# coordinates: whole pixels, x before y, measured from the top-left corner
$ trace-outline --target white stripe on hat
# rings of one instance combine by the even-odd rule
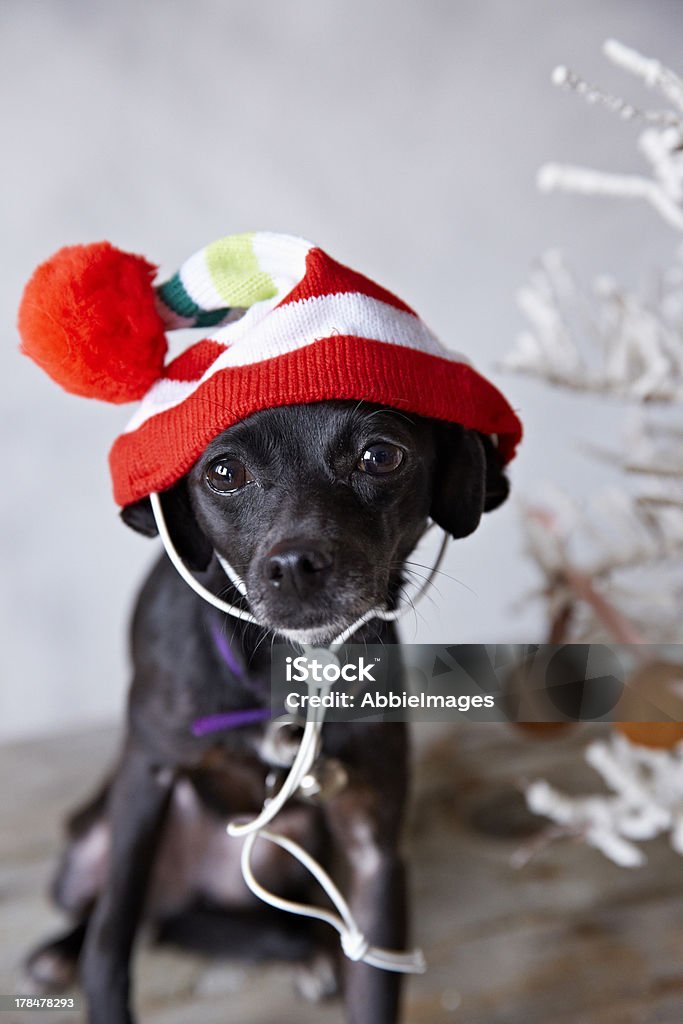
[[[313,243],[297,237],[269,232],[255,232],[251,238],[252,248],[259,266],[268,273],[278,291],[278,296],[271,301],[275,304],[291,291],[306,276],[306,257],[313,247]]]
[[[352,292],[309,298],[272,309],[270,300],[253,305],[241,319],[226,325],[210,336],[212,340],[228,346],[197,381],[173,381],[173,389],[166,389],[167,379],[160,380],[148,391],[126,428],[125,433],[133,432],[154,415],[177,406],[213,375],[226,368],[243,366],[279,357],[335,335],[352,336],[410,348],[461,363],[470,364],[463,354],[447,350],[419,317],[362,293]]]
[[[179,276],[185,290],[192,300],[204,310],[217,310],[226,306],[225,300],[221,297],[212,280],[207,263],[206,249],[202,249],[193,255],[184,262],[179,271]]]

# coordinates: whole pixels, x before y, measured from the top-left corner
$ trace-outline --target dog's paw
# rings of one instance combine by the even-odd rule
[[[318,953],[312,959],[297,967],[294,976],[295,989],[301,998],[311,1003],[319,1003],[336,995],[339,989],[336,962],[333,956],[327,953]]]
[[[61,993],[75,984],[77,976],[77,959],[58,947],[60,943],[56,942],[42,947],[29,956],[24,966],[24,975],[22,981],[22,989],[27,995],[46,996]]]

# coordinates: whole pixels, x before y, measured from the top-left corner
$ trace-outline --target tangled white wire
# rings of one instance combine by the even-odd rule
[[[233,837],[245,837],[241,857],[241,868],[244,880],[251,892],[273,907],[326,922],[338,931],[343,951],[347,957],[381,969],[404,973],[423,973],[426,966],[421,950],[398,952],[371,946],[359,928],[346,901],[333,881],[321,865],[293,840],[266,830],[267,826],[299,788],[304,777],[309,774],[317,757],[325,712],[324,707],[312,708],[309,702],[302,738],[287,777],[276,795],[266,800],[260,814],[250,822],[228,824],[226,831]],[[297,903],[273,894],[260,885],[253,873],[251,862],[254,845],[260,837],[280,847],[298,860],[319,883],[339,913],[310,905]],[[223,601],[197,581],[182,561],[169,534],[158,493],[151,493],[150,499],[159,534],[169,559],[184,580],[197,594],[214,607],[240,620],[258,624],[258,620],[247,610]],[[392,609],[378,608],[371,609],[343,631],[329,646],[329,660],[336,660],[336,652],[356,631],[373,618],[389,621],[400,619],[424,595],[435,576],[443,559],[449,536],[445,534],[432,568],[415,595],[411,604]],[[216,557],[228,577],[243,597],[247,596],[246,585],[226,560],[216,552]],[[322,695],[329,689],[329,684],[310,681],[308,691]]]

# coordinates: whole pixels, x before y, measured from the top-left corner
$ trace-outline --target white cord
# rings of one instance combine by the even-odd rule
[[[265,826],[270,823],[299,788],[303,779],[310,771],[318,755],[319,742],[325,715],[325,707],[313,708],[309,700],[303,735],[295,757],[284,783],[275,796],[266,800],[260,814],[249,822],[227,824],[226,831],[231,837],[245,837],[241,858],[241,869],[246,884],[255,895],[275,908],[327,922],[338,931],[343,951],[349,959],[362,962],[381,969],[404,973],[423,973],[427,966],[421,951],[404,952],[381,949],[370,945],[359,928],[347,903],[330,877],[316,860],[291,839],[266,831]],[[316,878],[339,912],[335,914],[325,909],[293,902],[269,892],[254,877],[251,862],[252,851],[257,838],[263,838],[289,852]],[[259,624],[257,619],[248,611],[223,601],[198,582],[182,561],[169,534],[158,493],[151,493],[150,498],[154,517],[167,555],[181,576],[196,593],[214,607],[241,620]],[[444,557],[449,537],[445,533],[436,559],[428,575],[416,593],[411,605],[403,605],[391,610],[379,608],[370,609],[337,637],[328,647],[332,655],[363,625],[375,617],[388,622],[397,620],[423,597],[436,574]],[[216,552],[218,562],[242,596],[247,597],[246,585],[227,560]],[[329,690],[329,685],[310,682],[310,692],[322,695]]]
[[[228,561],[221,555],[217,552],[215,552],[217,560],[230,580],[242,596],[246,598],[247,594],[247,587],[243,580],[236,572]]]
[[[241,857],[242,874],[248,887],[257,896],[272,906],[287,912],[320,920],[329,924],[338,931],[344,953],[351,960],[364,962],[377,968],[405,973],[423,973],[427,967],[421,950],[409,952],[397,952],[386,950],[370,945],[358,927],[346,901],[326,871],[297,843],[286,837],[262,829],[248,836],[244,844]],[[280,847],[298,860],[316,879],[338,910],[338,915],[323,908],[297,903],[275,895],[264,889],[254,877],[251,865],[251,855],[254,846],[258,838],[263,838]]]
[[[226,829],[229,835],[234,837],[245,836],[259,831],[273,819],[299,787],[302,780],[309,772],[313,765],[318,753],[318,744],[323,722],[322,716],[318,717],[313,713],[317,710],[324,711],[324,709],[309,709],[303,734],[294,760],[284,782],[276,795],[266,801],[262,810],[257,817],[246,823],[229,823]]]
[[[165,520],[158,493],[152,492],[150,498],[152,509],[162,543],[170,560],[183,579],[197,594],[214,607],[244,621],[259,624],[257,619],[250,612],[222,600],[198,582],[184,564],[177,551],[170,536]]]

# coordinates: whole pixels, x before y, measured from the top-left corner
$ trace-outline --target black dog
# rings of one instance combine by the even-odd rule
[[[257,902],[238,874],[241,842],[225,835],[226,820],[260,811],[270,765],[261,724],[195,739],[190,724],[199,717],[269,703],[270,636],[325,644],[370,608],[397,602],[404,578],[404,564],[430,517],[456,538],[473,532],[483,512],[499,506],[509,491],[492,442],[473,431],[359,403],[337,401],[261,411],[216,437],[186,477],[161,496],[165,516],[178,551],[207,587],[234,602],[242,601],[214,557],[223,554],[246,581],[250,609],[264,627],[241,623],[206,605],[181,579],[163,556],[140,593],[132,627],[133,681],[129,702],[127,735],[118,765],[97,796],[69,822],[69,843],[54,886],[55,901],[74,919],[71,932],[39,948],[27,962],[34,981],[48,989],[72,982],[79,964],[92,1024],[122,1024],[133,1020],[129,1004],[129,958],[141,916],[156,923],[158,938],[225,955],[309,961],[337,936]],[[322,756],[342,762],[347,785],[322,804],[294,800],[277,817],[277,831],[294,838],[327,864],[339,862],[352,910],[371,943],[399,950],[406,945],[404,874],[399,844],[407,781],[405,726],[398,724],[329,724],[324,728]],[[344,985],[347,1019],[355,1024],[390,1024],[398,1018],[400,975],[345,961]],[[300,867],[276,847],[257,845],[254,864],[258,878],[278,892],[299,899],[311,894]],[[157,533],[148,498],[122,511],[125,522],[145,534]],[[392,624],[369,622],[353,640],[397,640]],[[215,636],[230,640],[232,661],[227,665]]]

